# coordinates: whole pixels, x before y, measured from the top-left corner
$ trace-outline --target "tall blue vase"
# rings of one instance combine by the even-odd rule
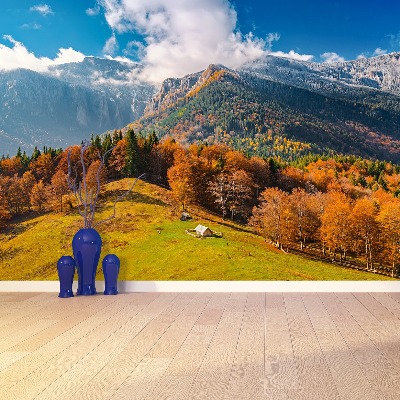
[[[84,229],[80,229],[74,236],[72,243],[73,252],[77,267],[78,275],[78,284],[77,295],[92,295],[96,294],[95,280],[98,262],[100,257],[102,242],[100,235],[94,228],[86,228]]]
[[[74,259],[70,256],[63,256],[58,260],[57,267],[60,285],[60,291],[58,297],[62,298],[66,298],[73,297],[72,287],[75,270],[76,265]]]

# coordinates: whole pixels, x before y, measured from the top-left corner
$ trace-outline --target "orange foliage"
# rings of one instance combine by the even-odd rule
[[[30,163],[29,167],[35,176],[37,181],[41,180],[45,183],[50,183],[52,175],[54,174],[54,164],[52,156],[50,153],[43,153],[38,156],[38,158]]]
[[[22,170],[22,163],[20,158],[16,157],[12,157],[2,160],[0,163],[0,168],[2,172],[3,175],[8,176],[14,176],[16,174],[20,174]]]

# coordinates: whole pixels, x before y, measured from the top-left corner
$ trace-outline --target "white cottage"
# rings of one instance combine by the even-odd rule
[[[207,227],[200,224],[195,228],[196,233],[201,236],[204,237],[208,237],[213,236],[213,232]]]

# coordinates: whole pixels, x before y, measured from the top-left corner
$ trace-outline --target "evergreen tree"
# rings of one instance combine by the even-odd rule
[[[117,145],[120,140],[122,140],[123,137],[122,132],[121,130],[117,131],[118,130],[114,130],[114,132],[112,136],[112,145],[115,146]]]
[[[159,144],[159,140],[157,135],[154,130],[148,137],[146,140],[147,146],[149,149],[149,153],[153,147]]]
[[[104,138],[101,144],[101,151],[103,155],[113,147],[113,145],[111,136],[108,132],[104,137]],[[108,162],[111,155],[111,153],[108,153],[105,158],[105,164],[108,165]]]
[[[38,150],[37,146],[35,146],[31,157],[31,160],[35,160],[40,156],[41,152]]]
[[[139,153],[137,137],[133,129],[129,129],[126,134],[126,154],[125,171],[125,175],[129,177],[133,177],[137,175],[138,169],[138,157]]]
[[[99,136],[100,135],[96,135],[93,143],[94,147],[101,151],[102,147],[101,140]]]
[[[387,182],[385,178],[385,174],[384,171],[381,171],[380,173],[377,181],[380,186],[386,191],[388,190]]]
[[[26,151],[24,151],[21,157],[21,161],[24,168],[24,170],[26,170],[29,164],[30,160],[31,159],[27,156]]]

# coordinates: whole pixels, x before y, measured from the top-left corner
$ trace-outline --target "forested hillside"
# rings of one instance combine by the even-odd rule
[[[399,99],[396,95],[362,88],[352,90],[358,93],[363,100],[349,100],[332,97],[270,80],[256,74],[246,71],[236,72],[221,66],[212,65],[201,74],[196,74],[177,80],[167,80],[156,97],[152,99],[145,111],[145,115],[129,126],[146,134],[155,131],[159,137],[169,136],[176,138],[183,143],[191,143],[202,141],[208,143],[224,143],[230,146],[261,157],[276,157],[285,161],[290,161],[307,154],[355,154],[363,157],[400,162],[400,126]]]

